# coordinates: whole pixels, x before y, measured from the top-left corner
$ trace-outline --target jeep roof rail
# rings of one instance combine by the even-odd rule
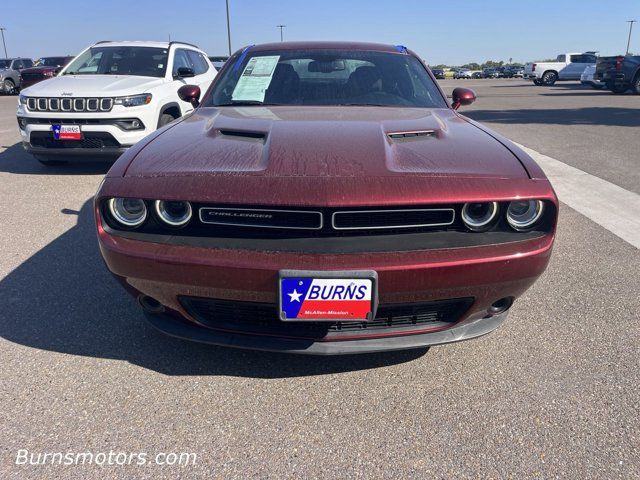
[[[105,43],[109,43],[113,41],[110,40],[103,40],[96,42],[94,45]]]
[[[191,46],[195,48],[200,49],[198,46],[187,42],[175,41],[170,41],[169,43],[169,47],[174,44],[181,44]]]

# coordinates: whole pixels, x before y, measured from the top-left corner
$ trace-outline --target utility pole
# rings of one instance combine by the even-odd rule
[[[4,47],[5,57],[6,58],[8,59],[7,49],[6,46],[4,32],[7,29],[3,27],[0,27],[0,31],[2,35],[3,47]]]
[[[627,46],[626,53],[627,56],[629,53],[630,42],[631,36],[633,23],[637,22],[635,21],[637,20],[630,20],[626,22],[630,24],[628,40]]]
[[[281,42],[283,41],[283,28],[287,26],[285,25],[278,25],[275,27],[280,28],[280,32]]]
[[[229,0],[226,0],[226,15],[227,23],[228,43],[228,53],[230,57],[232,52],[231,49],[231,42],[230,25],[229,4]]]

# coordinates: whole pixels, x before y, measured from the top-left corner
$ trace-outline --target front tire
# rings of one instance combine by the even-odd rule
[[[4,80],[3,85],[3,89],[4,93],[8,95],[12,95],[16,93],[16,88],[14,83],[10,78],[9,80],[8,78]]]
[[[636,75],[636,76],[633,83],[633,90],[636,95],[640,95],[640,73]]]
[[[541,80],[543,85],[547,86],[551,86],[555,84],[558,78],[558,76],[556,72],[550,71],[549,72],[545,72]]]
[[[541,80],[537,79],[534,79],[533,81],[534,85],[538,86],[542,85],[542,84]]]
[[[626,93],[626,92],[629,88],[629,86],[622,84],[608,84],[607,87],[611,92],[617,95],[620,95]]]
[[[161,115],[158,124],[158,128],[161,128],[176,119],[171,115],[166,113]]]

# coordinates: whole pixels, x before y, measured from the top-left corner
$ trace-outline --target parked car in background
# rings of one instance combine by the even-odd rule
[[[20,72],[25,68],[30,68],[33,64],[32,60],[28,58],[13,58],[9,59],[4,59],[0,60],[0,93],[10,94],[14,94],[18,92],[20,88]]]
[[[24,148],[44,164],[52,164],[67,160],[71,157],[102,156],[115,157],[150,133],[193,110],[192,103],[181,101],[176,91],[183,85],[192,84],[206,90],[217,73],[204,53],[194,45],[180,42],[99,42],[83,51],[55,77],[27,88],[20,93],[17,117]]]
[[[42,57],[34,62],[33,67],[23,69],[20,73],[20,88],[23,89],[48,78],[54,77],[66,65],[75,57],[71,56],[58,56],[56,57]]]
[[[525,78],[533,80],[533,84],[549,86],[553,85],[558,81],[579,80],[585,68],[590,65],[595,65],[597,59],[596,52],[591,51],[583,53],[568,53],[558,55],[555,62],[539,62],[529,63],[525,65],[524,74]]]
[[[581,76],[581,82],[583,85],[590,86],[596,89],[602,89],[607,85],[603,82],[595,79],[594,75],[596,71],[596,65],[590,65],[586,67]]]
[[[640,56],[633,56],[629,55],[625,56],[600,57],[596,65],[596,70],[594,79],[605,83],[608,89],[617,94],[621,94],[630,89],[636,94],[640,94]]]
[[[512,65],[508,66],[502,67],[500,69],[502,78],[511,78],[522,77],[524,72],[523,71],[523,67],[518,65]]]
[[[486,68],[482,70],[482,78],[498,78],[501,76],[501,72],[496,68]]]
[[[215,70],[220,70],[224,65],[228,59],[230,57],[226,56],[210,56],[208,57],[212,65],[217,69]]]
[[[478,79],[483,78],[483,76],[482,71],[478,70],[475,70],[471,71],[471,78]]]
[[[445,79],[445,71],[442,69],[433,69],[431,70],[436,79]]]
[[[146,139],[145,146],[127,151],[109,171],[94,198],[96,235],[106,266],[135,299],[152,325],[169,335],[212,344],[310,354],[344,354],[410,349],[474,338],[494,330],[505,321],[511,306],[543,273],[551,257],[559,205],[552,186],[539,166],[517,145],[454,111],[476,99],[471,89],[455,88],[451,103],[414,52],[391,45],[326,42],[279,42],[253,46],[233,54],[233,68],[225,68],[203,99],[195,85],[180,88],[182,99],[200,103],[194,114],[177,121],[173,127]]]
[[[466,69],[455,69],[454,72],[453,77],[454,79],[471,78],[471,75],[470,70]],[[468,72],[468,77],[467,75]]]

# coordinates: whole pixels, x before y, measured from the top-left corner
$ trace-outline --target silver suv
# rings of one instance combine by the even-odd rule
[[[15,58],[11,59],[0,59],[0,93],[13,94],[17,93],[20,87],[20,72],[25,68],[29,68],[33,66],[32,60],[27,58]]]

